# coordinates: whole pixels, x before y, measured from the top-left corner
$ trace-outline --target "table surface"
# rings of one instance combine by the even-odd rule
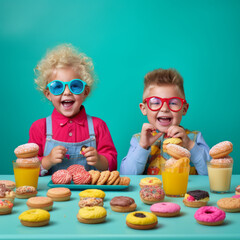
[[[0,215],[0,239],[68,239],[137,239],[144,239],[148,238],[155,239],[219,239],[240,239],[240,213],[226,213],[226,218],[224,222],[221,226],[206,226],[198,224],[194,218],[194,214],[197,209],[187,207],[182,203],[183,198],[175,198],[165,197],[165,201],[177,203],[181,206],[181,213],[179,217],[168,218],[158,217],[158,224],[156,228],[149,230],[137,230],[127,227],[125,220],[128,213],[119,213],[112,211],[109,203],[112,198],[116,196],[128,196],[134,198],[137,205],[137,210],[144,211],[150,211],[150,205],[146,205],[141,202],[139,195],[140,188],[139,185],[140,179],[147,176],[129,176],[131,180],[130,186],[126,189],[119,191],[105,191],[106,195],[104,202],[104,206],[107,211],[107,215],[106,222],[99,224],[85,224],[78,222],[76,215],[78,212],[79,192],[82,190],[72,190],[72,195],[70,201],[62,202],[54,202],[53,208],[50,212],[51,217],[48,225],[43,227],[35,228],[26,227],[21,224],[18,217],[22,212],[27,210],[26,199],[19,199],[15,198],[14,206],[11,215]],[[188,191],[200,189],[201,190],[209,191],[209,182],[207,176],[189,176]],[[240,184],[240,175],[232,175],[231,193],[225,194],[216,194],[210,193],[210,200],[208,205],[213,206],[217,206],[217,201],[222,198],[234,195],[234,190],[236,186]],[[39,177],[38,196],[46,196],[46,193],[49,188],[47,185],[50,180],[49,176]],[[0,180],[10,180],[14,181],[14,175],[1,175]]]

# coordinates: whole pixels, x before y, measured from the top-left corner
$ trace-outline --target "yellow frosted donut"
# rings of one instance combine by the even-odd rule
[[[98,223],[105,221],[105,220],[107,213],[106,209],[100,206],[96,206],[92,207],[84,207],[80,209],[77,215],[77,220],[78,218],[79,222],[91,224]]]
[[[144,186],[149,185],[154,186],[152,185],[156,186],[160,186],[161,188],[162,184],[161,180],[156,177],[148,177],[141,179],[141,180],[139,184],[141,188]]]
[[[104,199],[105,195],[105,194],[102,190],[96,189],[88,189],[86,190],[85,190],[79,193],[80,199],[88,197],[100,198]]]
[[[137,229],[148,229],[152,228],[156,226],[158,222],[156,215],[152,213],[143,211],[134,211],[136,212],[129,213],[126,218],[126,223],[129,227]]]
[[[24,212],[19,215],[19,218],[21,222],[24,226],[34,227],[47,225],[48,224],[50,219],[50,215],[48,211],[40,209],[31,209]]]

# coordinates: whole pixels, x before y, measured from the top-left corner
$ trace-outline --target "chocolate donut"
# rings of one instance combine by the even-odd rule
[[[199,190],[195,190],[193,191],[188,191],[187,194],[188,194],[195,198],[195,200],[199,200],[209,197],[209,193],[205,191]]]
[[[130,212],[135,210],[137,206],[133,198],[128,197],[124,196],[117,196],[119,197],[114,197],[110,202],[111,209],[114,211],[119,212]]]

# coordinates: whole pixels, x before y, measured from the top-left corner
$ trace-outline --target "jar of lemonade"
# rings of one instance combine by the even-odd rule
[[[162,172],[163,189],[164,189],[166,196],[173,197],[184,197],[184,196],[187,191],[188,179],[190,167],[189,162],[191,161],[187,158],[185,157],[178,160],[173,159],[169,160],[167,160],[167,162],[161,166]]]
[[[13,161],[13,167],[15,179],[16,187],[17,188],[21,186],[32,186],[36,188],[37,189],[38,184],[38,180],[40,169],[40,162],[37,157],[36,158],[28,159],[18,159],[15,161]]]

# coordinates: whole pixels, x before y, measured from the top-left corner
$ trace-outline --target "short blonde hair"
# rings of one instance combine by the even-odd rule
[[[52,73],[56,69],[68,67],[72,67],[73,69],[87,85],[91,88],[93,84],[95,79],[94,68],[92,60],[83,53],[79,53],[76,48],[69,44],[62,44],[57,46],[50,51],[48,51],[45,57],[39,62],[34,70],[36,76],[35,81],[37,85],[37,89],[44,92]]]
[[[144,93],[149,86],[154,85],[174,85],[179,87],[179,89],[185,98],[185,96],[183,84],[183,79],[182,77],[176,69],[171,69],[173,68],[167,69],[163,69],[159,68],[159,69],[154,70],[146,74],[144,78]]]

